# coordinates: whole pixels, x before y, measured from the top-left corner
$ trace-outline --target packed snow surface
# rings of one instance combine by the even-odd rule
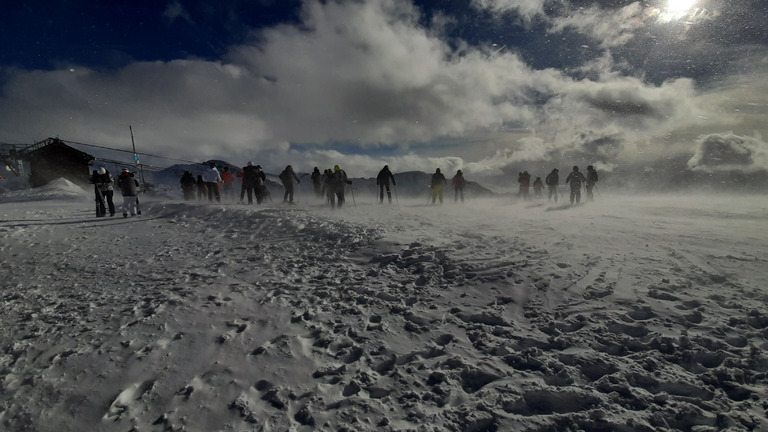
[[[94,218],[92,195],[63,182],[44,192],[0,195],[0,300],[0,429],[15,431],[576,431],[664,431],[767,430],[768,300],[768,198],[764,196],[598,196],[596,201],[574,207],[542,201],[478,200],[434,206],[403,200],[389,206],[359,197],[338,211],[304,196],[299,204],[253,206],[143,199],[141,217]]]

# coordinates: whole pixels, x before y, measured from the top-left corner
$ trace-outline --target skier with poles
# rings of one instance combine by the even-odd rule
[[[392,201],[391,198],[391,193],[389,183],[390,179],[395,187],[396,183],[393,175],[388,166],[389,165],[385,165],[382,170],[378,173],[376,181],[379,188],[379,202],[383,204],[384,194],[385,188],[390,205]]]
[[[347,184],[352,184],[352,181],[348,179],[345,171],[341,169],[339,165],[334,165],[334,171],[331,177],[331,182],[330,186],[332,187],[335,194],[336,199],[338,207],[341,208],[345,201],[345,188]],[[331,203],[332,207],[334,206],[333,200]]]

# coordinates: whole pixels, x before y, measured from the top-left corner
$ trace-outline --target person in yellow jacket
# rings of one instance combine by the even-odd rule
[[[432,204],[435,204],[438,197],[441,204],[443,203],[443,188],[447,182],[445,176],[441,172],[440,168],[437,168],[435,173],[432,176],[431,182],[432,194]]]

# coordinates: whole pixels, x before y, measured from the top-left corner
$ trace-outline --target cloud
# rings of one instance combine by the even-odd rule
[[[615,10],[601,8],[596,6],[578,10],[568,15],[555,18],[550,31],[556,34],[570,28],[587,35],[599,42],[599,47],[608,48],[624,45],[634,37],[636,31],[644,26],[647,20],[651,17],[646,9],[639,2],[635,2]]]
[[[761,170],[768,171],[768,143],[759,138],[740,136],[729,133],[707,135],[700,137],[697,143],[695,154],[688,162],[688,167],[693,170],[726,171],[733,171],[752,172]]]
[[[441,29],[425,26],[419,9],[406,0],[375,0],[367,1],[304,2],[299,25],[280,25],[255,32],[250,40],[232,48],[222,60],[181,59],[165,62],[134,62],[118,70],[95,70],[79,67],[50,71],[6,70],[0,101],[0,126],[3,141],[29,142],[57,135],[73,141],[129,148],[128,124],[133,126],[139,151],[192,159],[252,160],[274,170],[289,162],[297,166],[332,166],[341,161],[351,172],[375,172],[387,163],[401,171],[418,170],[432,172],[438,165],[447,172],[463,168],[474,174],[499,174],[512,165],[542,161],[554,163],[576,159],[611,166],[640,158],[664,158],[671,150],[691,152],[691,143],[700,133],[715,134],[730,130],[744,137],[764,128],[765,92],[748,90],[762,88],[768,80],[753,70],[738,81],[724,78],[707,89],[688,78],[667,80],[656,85],[645,82],[642,72],[615,61],[609,51],[580,65],[578,77],[558,69],[533,69],[518,54],[489,47],[447,43]],[[623,33],[590,26],[592,34],[603,34],[608,46],[619,42]],[[611,22],[635,19],[638,6],[628,6],[611,15]],[[743,64],[764,64],[752,57]],[[533,10],[542,2],[525,3]],[[496,2],[496,8],[513,3]],[[746,117],[748,109],[759,113]]]
[[[525,19],[530,20],[536,16],[544,16],[544,4],[547,0],[472,0],[471,5],[476,8],[481,9],[487,9],[495,13],[503,13],[511,11],[516,12]]]
[[[194,23],[190,14],[178,0],[174,0],[166,6],[166,8],[163,13],[163,16],[172,22],[178,19],[182,19],[186,21],[191,24],[195,24]]]

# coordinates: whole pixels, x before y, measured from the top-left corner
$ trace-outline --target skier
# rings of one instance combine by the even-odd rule
[[[101,217],[105,215],[105,208],[104,199],[99,189],[98,183],[99,179],[98,170],[93,170],[89,182],[94,185],[95,200],[96,206],[96,217]]]
[[[103,167],[101,167],[94,171],[91,182],[95,185],[98,206],[97,211],[97,217],[102,217],[106,215],[107,207],[109,210],[110,216],[114,216],[115,212],[115,206],[113,202],[113,188],[114,180],[110,173]]]
[[[180,184],[182,189],[183,194],[183,198],[186,202],[194,199],[196,183],[196,181],[192,173],[186,170],[180,180]]]
[[[121,174],[118,178],[117,183],[121,190],[123,198],[123,217],[127,219],[129,212],[131,216],[135,216],[137,212],[137,199],[139,182],[135,179],[133,174],[126,168],[124,168]]]
[[[592,165],[587,166],[586,187],[587,199],[591,201],[594,199],[593,194],[593,189],[598,181],[598,175],[596,171]]]
[[[579,204],[580,202],[581,193],[580,193],[582,182],[586,182],[586,178],[584,176],[579,170],[578,166],[574,166],[572,172],[568,176],[565,181],[566,185],[570,182],[571,193],[570,194],[570,200],[571,204],[574,204],[574,199],[576,204]]]
[[[323,171],[323,188],[326,198],[326,202],[332,206],[330,207],[335,207],[335,193],[333,185],[333,172],[330,168]]]
[[[462,171],[458,170],[456,174],[452,179],[452,183],[454,187],[455,195],[455,202],[458,201],[459,196],[462,202],[464,202],[464,196],[463,191],[466,184]]]
[[[548,187],[548,200],[552,200],[553,196],[556,203],[558,200],[558,190],[559,178],[558,169],[554,168],[546,177],[545,181]]]
[[[380,203],[383,203],[385,188],[388,198],[390,204],[392,203],[389,182],[391,179],[393,186],[397,186],[393,175],[388,166],[386,164],[378,174],[376,181],[379,188],[379,193]]]
[[[196,183],[198,199],[200,201],[205,197],[206,193],[206,184],[202,177],[202,175],[198,175],[197,178]]]
[[[219,189],[219,185],[222,181],[220,174],[214,163],[210,163],[208,168],[204,171],[202,175],[207,189],[208,199],[211,203],[215,197],[216,201],[220,203],[221,199]]]
[[[542,197],[542,193],[543,183],[540,177],[536,177],[536,179],[533,184],[534,194],[535,198],[540,198]]]
[[[283,202],[293,203],[294,199],[294,189],[293,180],[295,179],[298,185],[300,184],[300,180],[294,171],[291,165],[287,165],[285,169],[281,173],[279,177],[283,184],[285,190]]]
[[[529,191],[530,183],[530,174],[526,171],[519,173],[518,179],[519,185],[519,194],[525,201],[530,199]]]
[[[253,195],[256,194],[257,199],[257,203],[260,203],[259,194],[257,188],[260,179],[263,182],[262,176],[263,172],[259,173],[260,170],[250,160],[246,166],[242,168],[242,172],[237,175],[242,178],[242,186],[240,196],[240,203],[243,203],[246,193],[248,197],[248,204],[253,204]]]
[[[114,180],[110,172],[105,169],[104,167],[100,167],[98,171],[100,178],[99,187],[103,197],[104,197],[111,217],[115,215],[116,210],[113,201],[114,189],[113,191]]]
[[[339,165],[334,165],[334,171],[331,177],[331,186],[336,198],[336,202],[339,208],[341,208],[345,201],[345,188],[347,184],[352,184],[352,181],[348,179],[345,171],[341,169]],[[334,206],[333,201],[330,205]]]
[[[436,199],[439,198],[441,205],[443,202],[443,187],[446,183],[446,177],[441,173],[440,168],[437,168],[431,179],[431,186],[432,192],[431,196],[433,206],[436,202]]]
[[[234,182],[235,178],[233,174],[230,172],[228,167],[224,167],[221,174],[222,186],[222,194],[223,198],[228,198],[230,201],[234,193]]]
[[[321,198],[323,195],[323,174],[320,172],[318,167],[314,167],[314,169],[311,175],[311,179],[316,197]]]
[[[261,165],[256,165],[255,170],[255,179],[254,192],[256,199],[257,204],[261,204],[265,198],[269,197],[270,193],[266,186],[266,175],[262,169]]]

